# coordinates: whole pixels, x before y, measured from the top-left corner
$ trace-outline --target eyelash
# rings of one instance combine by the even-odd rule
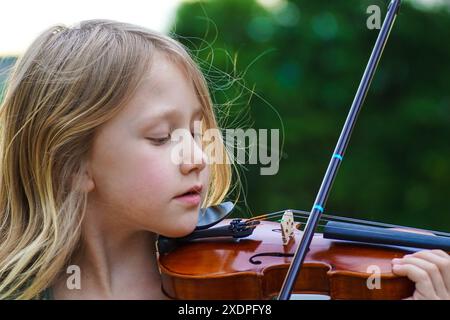
[[[146,138],[149,139],[153,143],[158,146],[162,145],[169,141],[171,137],[170,133],[168,136],[160,138]]]
[[[155,145],[159,146],[163,145],[171,139],[171,134],[168,134],[168,136],[160,138],[146,138],[148,139],[154,143]],[[201,134],[197,134],[191,133],[191,134],[194,138],[203,136]]]

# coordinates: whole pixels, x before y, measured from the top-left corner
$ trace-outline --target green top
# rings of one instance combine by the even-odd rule
[[[43,291],[38,295],[37,299],[42,300],[54,300],[53,293],[53,291],[51,287],[49,287]]]

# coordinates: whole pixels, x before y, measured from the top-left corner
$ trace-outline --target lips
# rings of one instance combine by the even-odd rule
[[[201,192],[204,186],[200,185],[195,185],[189,189],[185,192],[174,198],[178,201],[178,202],[183,204],[185,206],[191,207],[195,207],[199,205],[201,201]]]
[[[201,192],[203,188],[203,186],[201,185],[196,185],[192,187],[185,192],[177,196],[177,197],[181,197],[191,195],[199,195]]]

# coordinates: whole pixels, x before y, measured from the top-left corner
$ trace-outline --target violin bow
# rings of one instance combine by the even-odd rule
[[[328,196],[347,147],[355,124],[362,105],[366,96],[371,82],[393,25],[398,12],[401,0],[392,0],[389,5],[387,13],[378,36],[356,94],[332,156],[326,172],[307,221],[302,238],[297,248],[278,296],[278,300],[289,300],[296,280],[300,271],[317,226],[325,207]]]

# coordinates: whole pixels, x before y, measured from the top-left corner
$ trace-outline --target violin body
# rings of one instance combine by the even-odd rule
[[[277,296],[284,280],[294,253],[302,237],[302,231],[295,229],[293,237],[287,245],[283,245],[279,222],[261,221],[250,236],[241,239],[223,238],[205,239],[184,244],[167,254],[161,254],[158,258],[162,282],[162,289],[168,297],[175,299],[272,299]],[[347,241],[324,239],[320,233],[315,233],[301,271],[296,281],[293,294],[308,293],[328,295],[332,299],[401,299],[411,296],[414,291],[414,283],[405,277],[393,275],[391,259],[401,257],[410,252],[402,248],[356,243]],[[224,220],[219,224],[226,224],[230,220]]]

